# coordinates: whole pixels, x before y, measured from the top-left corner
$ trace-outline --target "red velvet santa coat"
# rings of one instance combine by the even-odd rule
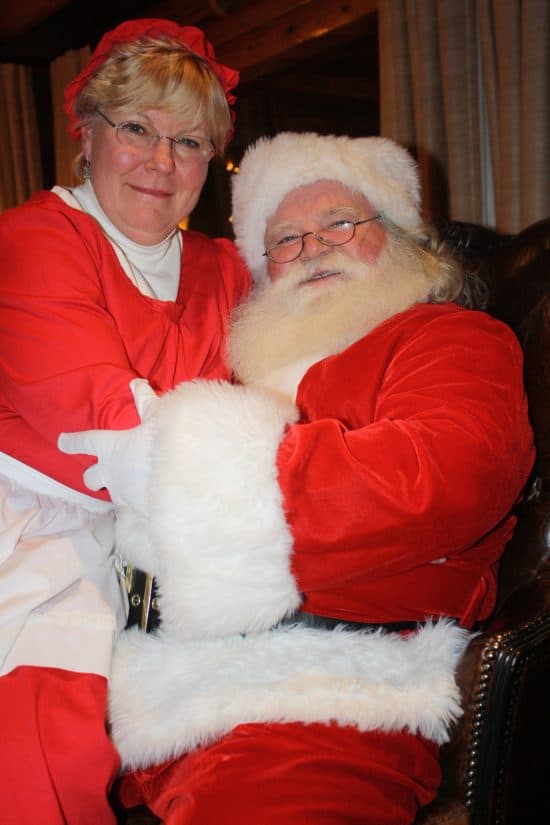
[[[486,315],[449,305],[420,304],[387,320],[349,348],[310,367],[299,384],[295,409],[280,396],[259,387],[200,381],[178,387],[161,401],[157,426],[157,449],[152,479],[151,550],[142,528],[120,520],[123,546],[156,575],[160,583],[163,624],[157,637],[130,631],[120,640],[112,684],[111,709],[114,740],[128,766],[150,765],[220,737],[239,722],[290,721],[351,723],[363,730],[412,730],[440,743],[446,739],[449,723],[460,713],[453,669],[466,641],[464,631],[444,621],[409,635],[314,630],[301,627],[269,629],[299,606],[313,613],[366,622],[386,622],[444,616],[459,617],[466,626],[487,615],[494,605],[498,559],[514,526],[510,511],[521,492],[534,457],[523,386],[521,349],[510,330]]]

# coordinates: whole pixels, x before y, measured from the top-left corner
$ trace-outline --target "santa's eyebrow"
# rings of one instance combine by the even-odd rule
[[[288,235],[294,235],[298,236],[302,233],[300,229],[296,224],[288,223],[281,223],[270,229],[268,233],[266,233],[266,242],[268,245],[279,240]]]
[[[345,220],[351,220],[357,218],[360,212],[356,207],[350,204],[342,204],[328,209],[305,221],[308,224],[317,222],[321,226],[338,219]],[[270,229],[266,237],[269,241],[289,235],[300,235],[304,230],[301,225],[293,222],[281,222]]]
[[[345,217],[349,215],[355,217],[359,214],[357,208],[351,205],[340,205],[342,206],[335,207],[329,210],[326,214],[327,218],[331,219],[331,218],[343,216]]]

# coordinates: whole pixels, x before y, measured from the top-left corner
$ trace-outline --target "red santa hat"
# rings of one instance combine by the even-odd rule
[[[342,136],[284,132],[272,138],[261,138],[247,150],[240,164],[240,172],[232,179],[233,227],[238,248],[256,281],[265,279],[264,236],[267,221],[287,194],[298,187],[324,179],[338,181],[365,196],[374,209],[395,224],[407,230],[418,230],[422,225],[420,210],[420,185],[417,165],[409,152],[389,139],[380,137],[353,138]]]

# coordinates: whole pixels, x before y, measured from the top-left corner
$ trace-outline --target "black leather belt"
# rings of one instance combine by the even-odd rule
[[[124,567],[126,588],[128,593],[129,609],[126,627],[138,626],[147,632],[151,632],[160,626],[161,622],[156,581],[153,577],[127,563]],[[372,630],[381,628],[389,632],[398,632],[417,629],[425,623],[421,621],[407,621],[383,623],[371,623],[352,621],[317,615],[298,610],[278,622],[274,627],[281,627],[297,625],[318,629],[332,630],[336,627],[341,627],[345,630]]]
[[[391,632],[399,632],[407,630],[416,630],[425,623],[421,621],[409,621],[382,623],[370,623],[340,619],[316,615],[302,611],[298,611],[286,617],[279,622],[275,627],[297,625],[318,629],[332,630],[336,627],[341,627],[345,630],[372,630],[381,628]]]

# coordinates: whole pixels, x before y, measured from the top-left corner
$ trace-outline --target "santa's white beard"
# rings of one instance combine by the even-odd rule
[[[249,299],[234,314],[228,345],[229,362],[237,377],[244,383],[260,383],[263,377],[298,362],[311,364],[324,357],[342,351],[385,320],[419,302],[426,300],[430,290],[430,282],[418,257],[395,251],[387,244],[375,264],[362,263],[350,257],[342,249],[333,249],[316,259],[305,262],[297,261],[284,277],[256,288]],[[309,277],[321,271],[333,270],[340,273],[318,281],[308,282]]]

